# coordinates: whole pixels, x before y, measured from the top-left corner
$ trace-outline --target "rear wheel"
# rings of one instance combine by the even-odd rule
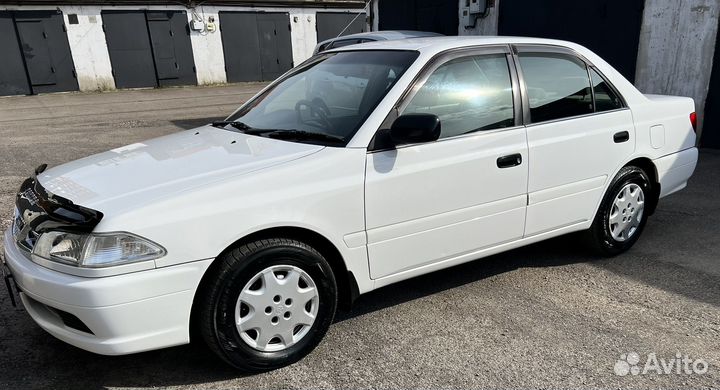
[[[621,169],[614,179],[603,199],[588,234],[592,245],[599,253],[608,256],[613,256],[628,250],[638,239],[647,221],[648,215],[646,208],[647,202],[650,198],[652,187],[648,176],[640,167],[629,166]]]
[[[256,241],[239,247],[218,258],[219,263],[209,272],[199,309],[200,330],[204,339],[210,348],[228,363],[245,372],[259,372],[278,368],[296,362],[314,349],[323,337],[333,319],[337,303],[337,288],[330,266],[320,253],[306,244],[295,240],[277,238]]]

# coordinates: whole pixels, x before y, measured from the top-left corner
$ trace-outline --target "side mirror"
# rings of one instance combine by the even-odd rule
[[[440,137],[441,131],[441,123],[439,117],[433,114],[406,114],[398,117],[393,123],[390,129],[389,134],[392,141],[395,145],[399,145],[430,142],[435,141]]]

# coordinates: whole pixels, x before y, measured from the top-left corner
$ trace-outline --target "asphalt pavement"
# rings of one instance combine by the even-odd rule
[[[21,308],[12,308],[4,288],[0,292],[0,389],[80,389],[175,388],[180,389],[289,388],[718,388],[720,378],[720,151],[702,151],[697,170],[688,188],[663,200],[637,244],[629,252],[608,260],[590,255],[573,234],[392,285],[361,297],[352,310],[340,313],[319,348],[299,363],[276,371],[252,376],[239,375],[198,344],[126,356],[110,357],[95,355],[62,343],[40,329]],[[98,93],[78,93],[0,98],[0,226],[4,231],[10,224],[15,191],[36,166],[45,162],[51,166],[116,147],[207,123],[226,116],[263,86],[257,83],[216,87],[176,88]],[[678,354],[697,363],[696,372],[678,374],[673,367],[669,373],[653,369],[652,361],[668,366]]]

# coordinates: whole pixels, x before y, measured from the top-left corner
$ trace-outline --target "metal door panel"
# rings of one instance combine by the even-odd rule
[[[260,47],[258,37],[257,19],[255,13],[221,12],[219,14],[225,63],[228,82],[258,81],[262,80],[262,75],[260,63]]]
[[[229,82],[252,81],[272,81],[293,66],[290,32],[289,27],[289,15],[285,13],[260,13],[220,12],[220,19],[227,77]]]
[[[379,2],[379,14],[383,16],[379,20],[379,26],[380,30],[414,30],[435,32],[446,35],[458,35],[458,18],[459,14],[458,9],[459,4],[457,1],[439,0],[406,0],[404,1],[383,1]]]
[[[158,80],[178,78],[178,67],[175,54],[173,38],[169,19],[161,20],[150,20],[148,17],[148,29],[150,33]]]
[[[276,39],[275,39],[277,58],[277,73],[274,74],[265,72],[265,80],[273,80],[292,68],[294,65],[292,53],[292,43],[290,31],[290,23],[289,14],[271,14],[275,22],[276,32]]]
[[[499,5],[498,34],[505,36],[527,36],[567,40],[586,46],[606,60],[628,79],[632,82],[635,78],[637,57],[644,6],[644,0],[629,0],[623,1],[601,0],[567,1],[507,0],[503,0]]]
[[[11,12],[0,12],[0,52],[3,52],[2,66],[0,66],[0,96],[6,95],[29,94],[32,92],[29,85],[24,63],[17,36]]]
[[[318,42],[337,37],[342,31],[342,35],[346,35],[363,32],[367,32],[366,16],[365,12],[361,14],[353,13],[323,12],[318,12],[316,18],[317,43]]]
[[[292,67],[292,60],[291,41],[289,27],[289,15],[284,13],[269,13],[257,15],[262,77],[262,81],[269,81],[274,80]]]
[[[55,92],[64,91],[75,91],[79,89],[72,55],[64,22],[63,14],[59,12],[48,13],[48,17],[43,22],[48,38],[49,47],[53,63],[53,67],[55,71],[56,83],[53,85],[33,87],[35,93]]]
[[[116,86],[122,88],[152,87],[157,86],[157,81],[151,45],[147,27],[145,11],[103,11],[102,16],[105,33]]]
[[[365,195],[369,262],[372,280],[449,260],[474,251],[523,238],[528,173],[527,154],[527,142],[524,128],[513,128],[505,131],[482,133],[381,152],[367,154]],[[517,153],[522,155],[523,165],[501,170],[496,164],[498,157]]]
[[[171,80],[161,80],[160,85],[197,85],[197,80],[194,59],[187,16],[186,12],[172,12],[170,19],[170,29],[172,33],[173,43],[173,49],[175,57],[176,77]]]
[[[716,39],[711,77],[709,87],[704,113],[704,122],[702,126],[700,146],[711,148],[720,149],[720,33],[718,33],[718,39]]]
[[[23,50],[33,93],[41,93],[79,90],[75,72],[73,60],[64,23],[63,14],[59,11],[16,11],[14,15],[20,40],[29,46],[27,51]],[[33,56],[30,60],[29,56]]]
[[[186,13],[179,11],[147,11],[147,17],[148,29],[151,39],[159,86],[184,85],[193,85],[197,83],[194,61]]]
[[[20,38],[21,45],[29,77],[33,86],[44,85],[52,85],[56,83],[55,71],[49,48],[47,36],[42,20],[37,19],[35,20],[17,20],[16,25]]]

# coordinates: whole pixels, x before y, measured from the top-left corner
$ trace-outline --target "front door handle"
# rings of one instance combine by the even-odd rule
[[[622,143],[627,141],[631,138],[628,131],[622,131],[614,134],[613,138],[615,143]]]
[[[519,154],[515,154],[499,157],[497,160],[497,164],[498,168],[508,168],[521,165],[522,161],[522,155],[518,153]]]

